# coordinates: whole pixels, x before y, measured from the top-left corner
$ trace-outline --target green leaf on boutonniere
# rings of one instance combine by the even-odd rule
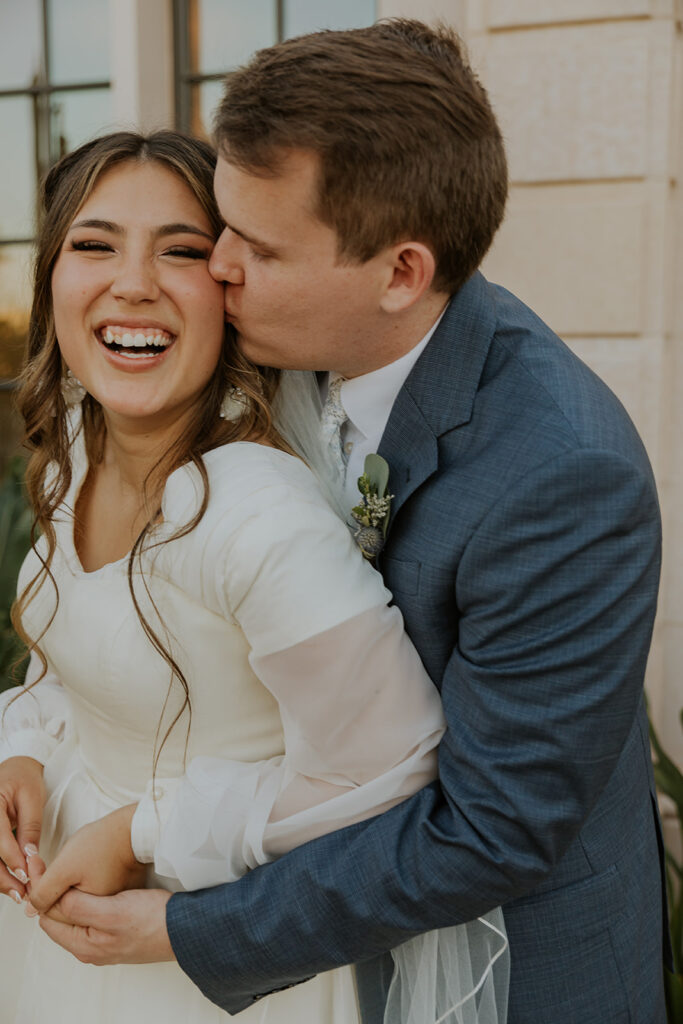
[[[389,467],[386,460],[376,454],[370,454],[365,458],[364,471],[358,482],[358,488],[362,497],[360,502],[351,511],[351,515],[359,525],[354,537],[364,556],[369,559],[376,557],[383,548],[389,521],[392,495],[386,493],[389,479]]]

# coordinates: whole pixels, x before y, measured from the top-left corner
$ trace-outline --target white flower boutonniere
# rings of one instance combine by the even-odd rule
[[[386,460],[376,454],[370,454],[365,459],[363,475],[358,479],[358,486],[361,496],[361,501],[351,509],[351,515],[358,524],[354,537],[364,557],[371,560],[379,554],[384,546],[393,495],[387,493],[389,477],[389,467]]]

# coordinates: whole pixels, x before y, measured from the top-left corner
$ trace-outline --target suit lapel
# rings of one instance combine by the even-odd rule
[[[390,490],[394,497],[392,504],[392,519],[410,496],[438,467],[438,436],[469,422],[483,369],[495,329],[495,316],[491,289],[481,274],[477,271],[452,299],[436,331],[410,373],[394,404],[378,450],[390,467]]]

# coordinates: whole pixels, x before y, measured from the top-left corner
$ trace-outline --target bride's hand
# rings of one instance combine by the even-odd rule
[[[131,824],[136,805],[132,804],[122,808],[80,829],[69,839],[55,859],[45,871],[39,859],[29,861],[30,887],[30,908],[43,915],[70,889],[75,888],[92,895],[107,896],[126,890],[145,887],[145,866],[136,861],[131,846]]]
[[[29,870],[25,851],[28,846],[29,855],[36,853],[40,837],[41,822],[45,799],[45,789],[43,779],[43,765],[29,757],[11,757],[0,764],[0,892],[10,896],[18,902],[22,900],[26,891],[25,881]]]

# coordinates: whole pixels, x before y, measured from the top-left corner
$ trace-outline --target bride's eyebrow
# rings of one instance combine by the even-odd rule
[[[207,239],[213,244],[215,241],[215,237],[194,225],[183,223],[171,223],[173,224],[163,225],[155,231],[156,237],[164,237],[176,234],[193,234]]]
[[[213,244],[215,237],[194,225],[181,222],[176,222],[161,226],[154,231],[154,236],[160,238],[176,234],[190,234],[199,236],[208,240]],[[84,228],[93,228],[119,235],[125,234],[125,228],[113,222],[96,218],[90,218],[75,222],[71,225],[71,229]]]
[[[71,226],[71,230],[79,228],[94,228],[116,234],[124,234],[124,229],[113,222],[100,219],[92,218],[74,222]]]

